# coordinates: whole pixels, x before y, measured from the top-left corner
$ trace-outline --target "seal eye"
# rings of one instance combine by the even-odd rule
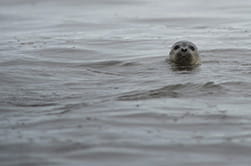
[[[174,48],[174,50],[176,50],[180,48],[177,44]]]
[[[188,47],[193,51],[195,51],[195,47],[191,46]]]

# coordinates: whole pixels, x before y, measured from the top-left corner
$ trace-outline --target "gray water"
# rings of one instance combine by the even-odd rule
[[[78,0],[70,1],[0,0],[0,144],[0,166],[36,166],[40,165],[81,166],[181,166],[249,166],[251,162],[251,20],[251,1],[217,0],[190,0],[184,1],[158,0],[154,1],[146,0]],[[175,70],[165,61],[171,46],[174,42],[185,39],[192,41],[198,46],[203,64],[194,70],[183,71]]]

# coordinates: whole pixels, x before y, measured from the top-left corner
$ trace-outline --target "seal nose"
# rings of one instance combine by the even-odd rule
[[[187,48],[181,48],[181,50],[182,52],[186,52],[187,50]]]

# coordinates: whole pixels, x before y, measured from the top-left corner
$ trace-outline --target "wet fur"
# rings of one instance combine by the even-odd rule
[[[175,64],[181,66],[186,66],[199,65],[200,63],[200,59],[198,50],[197,46],[193,43],[189,41],[181,41],[177,42],[173,45],[171,50],[169,54],[169,60]],[[182,49],[187,49],[187,51],[186,52],[182,52]],[[176,46],[180,47],[177,49],[175,49]],[[191,48],[191,47],[195,49],[193,51]]]

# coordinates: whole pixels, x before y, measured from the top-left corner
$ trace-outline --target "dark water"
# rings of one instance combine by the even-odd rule
[[[122,0],[66,1],[0,0],[0,7],[0,144],[0,156],[1,166],[69,165],[74,166],[116,166],[120,165],[159,166],[173,165],[186,166],[211,166],[215,165],[236,166],[249,166],[251,162],[251,40],[251,1],[212,1],[198,0],[180,1],[142,0],[138,1]],[[191,71],[176,71],[165,61],[171,45],[176,41],[182,39],[190,40],[197,44],[201,53],[202,65]]]

